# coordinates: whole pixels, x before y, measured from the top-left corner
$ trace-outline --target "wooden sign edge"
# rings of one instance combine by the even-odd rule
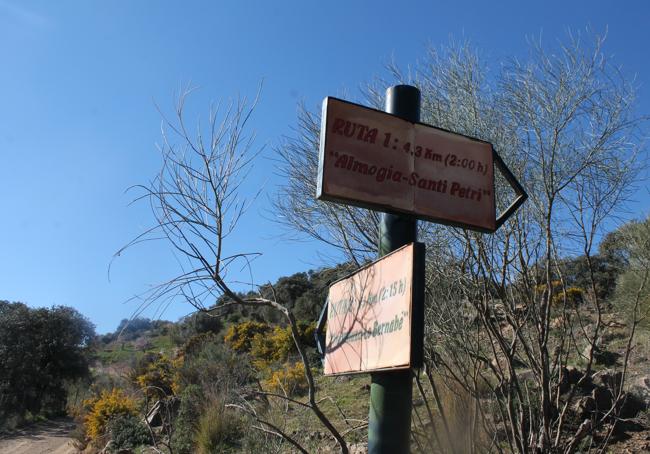
[[[332,100],[343,103],[362,108],[363,109],[376,112],[397,120],[414,125],[418,125],[433,129],[454,135],[455,136],[460,136],[473,141],[489,145],[493,147],[492,143],[478,138],[453,131],[421,122],[413,122],[409,121],[387,112],[377,109],[331,96],[326,96],[323,101],[323,113],[326,112],[326,107],[329,101]],[[322,123],[322,117],[321,118],[321,125]]]

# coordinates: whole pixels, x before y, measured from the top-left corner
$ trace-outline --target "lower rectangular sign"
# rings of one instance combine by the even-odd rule
[[[416,270],[418,263],[423,265],[424,246],[420,243],[411,243],[364,267],[352,275],[333,284],[329,289],[327,326],[324,371],[325,375],[355,373],[391,369],[401,369],[420,366],[422,353],[423,285]]]

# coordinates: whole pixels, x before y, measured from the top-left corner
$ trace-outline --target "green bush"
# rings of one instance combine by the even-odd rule
[[[179,356],[186,357],[190,357],[195,356],[201,352],[206,344],[210,343],[214,344],[218,343],[218,337],[214,333],[208,332],[210,333],[202,333],[191,336],[181,347],[179,352]]]
[[[245,355],[238,354],[222,344],[206,342],[199,348],[193,349],[192,354],[184,356],[178,370],[178,387],[181,391],[189,385],[200,385],[204,390],[230,397],[228,394],[253,380],[253,372]]]
[[[116,452],[121,452],[125,450],[132,450],[138,446],[151,444],[151,436],[147,427],[138,417],[131,415],[124,415],[115,418],[110,421],[108,426],[111,437],[111,451]]]
[[[192,384],[186,387],[180,396],[181,402],[179,408],[178,414],[174,423],[174,428],[171,443],[174,454],[191,454],[195,452],[194,445],[195,434],[197,431],[197,423],[201,415],[201,411],[204,400],[204,395],[200,386]]]

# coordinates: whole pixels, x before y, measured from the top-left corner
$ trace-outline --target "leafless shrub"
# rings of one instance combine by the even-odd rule
[[[342,453],[349,452],[345,440],[321,410],[315,397],[316,389],[311,368],[304,348],[301,344],[296,321],[292,313],[276,298],[243,297],[232,289],[230,273],[233,268],[250,268],[250,260],[258,253],[248,252],[225,253],[226,244],[249,204],[241,195],[241,188],[251,169],[251,164],[258,153],[252,149],[254,137],[247,133],[247,126],[257,101],[248,104],[245,99],[225,106],[218,105],[211,107],[206,135],[200,126],[194,134],[186,126],[184,111],[185,102],[191,90],[187,90],[179,97],[174,120],[165,119],[162,132],[163,141],[160,147],[162,165],[158,176],[149,183],[134,187],[142,192],[135,200],[145,200],[149,202],[154,218],[153,226],[122,248],[116,255],[133,246],[145,241],[164,240],[177,256],[181,273],[141,295],[141,309],[155,303],[164,307],[178,298],[190,304],[197,310],[218,316],[220,311],[231,305],[245,305],[255,307],[269,307],[279,312],[290,327],[293,339],[304,367],[308,388],[307,401],[301,404],[310,409],[336,441]],[[259,417],[252,403],[229,403],[256,417],[258,429],[286,440],[298,448],[299,444],[271,422]]]

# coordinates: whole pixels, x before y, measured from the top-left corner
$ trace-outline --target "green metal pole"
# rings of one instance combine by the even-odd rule
[[[371,383],[368,440],[368,454],[409,454],[412,401],[412,376],[410,370],[371,373]],[[380,225],[378,251],[379,258],[405,245],[417,241],[417,221],[410,217],[385,213],[382,217]],[[397,85],[387,89],[385,111],[411,122],[420,122],[420,91],[415,87],[407,85]]]

